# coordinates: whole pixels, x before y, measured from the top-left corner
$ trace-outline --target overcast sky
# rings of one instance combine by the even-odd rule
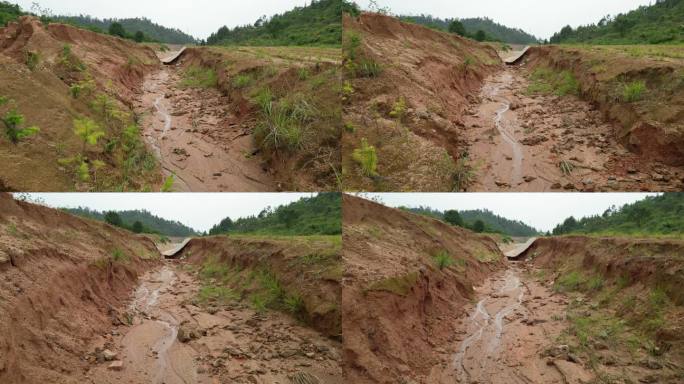
[[[179,29],[196,37],[204,39],[224,25],[231,27],[253,23],[262,15],[269,16],[308,4],[311,0],[118,0],[114,1],[92,0],[37,0],[42,7],[51,9],[54,14],[65,14],[69,15],[86,14],[100,18],[109,18],[146,17],[159,24]],[[443,18],[489,17],[502,24],[522,29],[538,37],[548,38],[567,24],[574,26],[598,22],[606,14],[614,15],[634,9],[641,5],[647,5],[654,0],[576,0],[570,1],[548,0],[420,0],[376,0],[380,6],[388,6],[394,14],[430,14]],[[29,10],[33,0],[9,0],[19,4],[24,10]],[[370,0],[359,0],[355,1],[363,8],[367,8]]]
[[[145,209],[158,216],[173,221],[178,221],[194,229],[201,231],[206,231],[226,217],[234,219],[257,214],[267,206],[275,207],[296,201],[303,197],[313,196],[309,193],[160,193],[32,193],[31,196],[40,198],[49,206],[55,208],[67,208],[86,207],[100,211]]]
[[[578,26],[597,22],[607,14],[615,15],[655,2],[651,0],[575,0],[569,1],[549,0],[421,0],[376,0],[380,7],[389,7],[393,14],[407,14],[411,15],[428,14],[442,18],[459,18],[482,17],[486,16],[501,24],[516,28],[520,28],[538,37],[545,39],[550,37],[565,25]],[[370,0],[359,0],[355,2],[364,8],[368,6]]]
[[[112,1],[92,0],[8,0],[19,4],[25,10],[30,10],[32,3],[37,2],[44,8],[52,9],[53,14],[68,15],[86,14],[100,18],[115,18],[146,17],[159,24],[172,28],[177,28],[196,37],[204,39],[224,25],[231,27],[248,24],[252,24],[263,15],[269,16],[285,12],[297,6],[308,4],[311,0],[118,0]]]
[[[570,216],[579,218],[603,213],[606,209],[613,205],[620,206],[643,199],[650,194],[636,193],[456,193],[446,194],[382,193],[380,194],[364,194],[363,197],[378,196],[384,205],[395,207],[405,206],[410,207],[427,206],[442,211],[451,209],[456,210],[488,209],[498,215],[514,220],[519,220],[540,230],[545,231],[551,230],[558,224]]]

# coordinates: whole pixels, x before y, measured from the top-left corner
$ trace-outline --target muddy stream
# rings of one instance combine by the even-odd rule
[[[232,113],[230,100],[214,88],[203,88],[183,86],[184,76],[181,66],[164,66],[158,71],[147,76],[143,84],[143,92],[135,109],[142,117],[142,131],[146,142],[158,159],[165,178],[174,175],[173,192],[246,192],[274,190],[273,182],[254,146],[250,126]]]

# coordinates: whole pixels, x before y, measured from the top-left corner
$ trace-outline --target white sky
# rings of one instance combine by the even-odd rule
[[[615,15],[655,2],[651,0],[498,0],[423,0],[419,1],[411,0],[376,0],[380,7],[389,7],[393,14],[407,14],[411,15],[428,14],[442,18],[459,18],[482,17],[486,16],[501,24],[515,28],[520,28],[540,38],[548,38],[565,26],[570,25],[574,27],[598,22],[605,14]],[[355,1],[363,8],[367,8],[370,0],[359,0]]]
[[[170,28],[177,28],[193,36],[204,39],[224,25],[231,27],[248,24],[252,24],[260,17],[264,15],[270,16],[290,10],[296,6],[304,6],[311,0],[107,0],[6,0],[18,4],[25,10],[30,10],[32,3],[37,2],[44,8],[52,9],[53,14],[68,15],[75,15],[82,14],[100,18],[115,18],[146,17],[157,23]]]
[[[498,215],[514,220],[519,220],[540,230],[545,231],[551,230],[558,224],[570,216],[579,218],[603,213],[606,209],[613,205],[620,206],[643,199],[647,196],[656,194],[634,193],[452,193],[448,194],[432,193],[369,193],[360,195],[366,198],[375,196],[379,197],[383,204],[393,207],[405,206],[410,207],[427,206],[441,211],[453,209],[457,210],[488,209]]]
[[[157,216],[174,221],[178,221],[194,229],[201,231],[206,231],[226,217],[236,218],[256,215],[267,206],[275,207],[296,201],[303,197],[308,197],[314,195],[310,193],[32,193],[28,195],[42,199],[46,205],[55,208],[67,208],[86,207],[100,211],[117,210],[117,211],[143,209],[148,211]]]
[[[55,14],[87,14],[100,18],[109,18],[146,17],[159,24],[179,29],[196,37],[205,38],[225,24],[230,27],[253,23],[262,15],[269,16],[289,10],[297,6],[305,6],[310,0],[99,0],[36,0],[42,7],[51,9]],[[541,38],[548,38],[567,24],[575,26],[598,22],[606,14],[616,15],[636,8],[641,5],[649,5],[654,0],[575,0],[571,1],[551,0],[424,0],[376,0],[381,7],[388,6],[394,14],[429,14],[443,18],[489,17],[500,23],[511,27],[520,28]],[[24,10],[29,10],[33,0],[9,0],[19,4]],[[370,0],[355,0],[363,8],[367,8]]]

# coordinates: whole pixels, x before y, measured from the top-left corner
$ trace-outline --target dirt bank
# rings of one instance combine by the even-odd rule
[[[311,327],[330,337],[341,339],[340,288],[341,259],[339,253],[342,245],[332,237],[297,237],[277,239],[259,238],[232,238],[223,236],[198,239],[192,240],[177,257],[186,258],[189,263],[200,266],[215,263],[225,266],[236,274],[234,281],[227,281],[227,285],[239,292],[243,299],[248,299],[259,284],[250,287],[250,273],[262,271],[271,274],[287,295],[297,295],[302,301],[302,305],[294,315],[298,316]]]
[[[345,33],[343,47],[345,62],[344,117],[346,128],[343,138],[343,157],[345,188],[351,190],[379,190],[450,191],[456,189],[454,177],[458,172],[458,160],[467,156],[467,146],[463,133],[465,112],[472,97],[481,87],[486,76],[495,72],[501,67],[501,61],[493,48],[474,41],[413,24],[402,22],[392,17],[375,14],[363,13],[358,18],[344,17]],[[375,148],[377,159],[377,169],[363,171],[353,152],[362,147],[362,139]]]
[[[531,65],[543,65],[572,72],[581,85],[581,97],[595,104],[605,119],[615,124],[614,137],[633,153],[638,154],[643,161],[655,161],[674,166],[684,166],[684,79],[684,61],[681,57],[681,48],[664,46],[660,49],[644,46],[622,47],[551,47],[534,47],[529,53]],[[625,86],[642,82],[643,86],[640,93],[630,95],[625,92]]]
[[[60,211],[14,200],[7,194],[0,194],[0,343],[0,380],[4,383],[82,383],[91,363],[85,360],[94,352],[90,347],[92,342],[108,332],[112,327],[126,321],[125,304],[140,275],[159,264],[159,253],[149,239],[105,224],[76,217]]]
[[[124,129],[137,122],[131,107],[136,94],[140,92],[145,75],[154,71],[160,66],[153,50],[141,44],[60,24],[43,25],[37,18],[23,17],[0,32],[0,95],[11,100],[0,112],[15,109],[25,117],[25,126],[37,125],[40,130],[36,135],[13,144],[6,140],[0,140],[0,158],[7,166],[0,169],[0,179],[5,189],[25,191],[118,190],[131,190],[154,189],[162,182],[154,161],[147,156],[137,134],[124,138]],[[83,142],[74,132],[75,118],[91,118],[106,132],[99,145],[83,147]],[[75,157],[79,154],[88,160],[90,175],[78,175]],[[96,171],[92,165],[97,160],[103,163]]]
[[[226,180],[218,187],[228,191],[253,190],[337,190],[339,186],[340,159],[339,144],[341,128],[339,96],[339,51],[332,49],[296,47],[270,48],[194,48],[186,49],[171,75],[171,82],[184,89],[158,92],[157,98],[163,94],[174,109],[172,131],[167,140],[191,131],[199,139],[194,142],[213,145],[216,150],[195,154],[187,146],[179,145],[174,162],[189,161],[188,168],[193,168],[193,162],[220,162],[224,168],[217,173],[242,173],[242,183]],[[194,73],[212,80],[200,86],[184,86]],[[189,142],[190,148],[200,144]]]
[[[476,235],[464,229],[452,227],[436,220],[385,207],[356,197],[344,196],[343,215],[343,230],[345,274],[342,293],[344,348],[346,370],[349,380],[359,383],[427,382],[434,368],[452,357],[451,352],[455,350],[457,324],[450,320],[466,314],[468,302],[476,297],[473,286],[481,284],[492,273],[504,267],[503,255],[490,237]],[[443,269],[439,268],[441,258]]]
[[[551,92],[538,93],[529,91],[538,85],[534,77],[546,66],[528,64],[521,67],[510,67],[487,78],[478,98],[466,113],[467,137],[472,164],[476,165],[476,177],[468,191],[631,191],[650,190],[655,191],[682,190],[681,169],[650,162],[645,162],[643,156],[631,152],[616,139],[614,125],[605,121],[603,114],[592,105],[572,95],[556,95]]]
[[[626,238],[593,238],[571,236],[558,238],[544,238],[537,240],[525,255],[527,264],[541,269],[534,275],[537,280],[568,296],[570,305],[565,315],[568,323],[558,342],[566,345],[600,377],[636,380],[643,382],[679,383],[684,376],[684,342],[682,338],[684,303],[681,287],[684,282],[684,242],[677,240],[634,239]]]

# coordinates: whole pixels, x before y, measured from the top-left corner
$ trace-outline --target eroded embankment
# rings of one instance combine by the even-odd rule
[[[336,190],[339,184],[341,115],[339,100],[339,59],[335,50],[295,48],[188,48],[174,66],[180,68],[172,79],[181,90],[159,94],[166,96],[176,109],[171,115],[173,120],[178,122],[176,136],[188,131],[204,142],[213,144],[219,151],[204,151],[205,162],[222,156],[237,165],[212,173],[207,179],[219,173],[229,174],[236,167],[245,169],[242,183],[225,181],[217,187],[222,190],[248,190],[256,186],[262,190]],[[177,163],[188,162],[191,168],[195,158],[202,155],[179,146],[173,154]],[[203,85],[205,89],[193,90],[192,76],[205,76],[211,80]],[[199,94],[212,96],[205,103],[197,100]]]
[[[268,306],[288,312],[328,337],[337,339],[341,338],[340,282],[342,266],[339,241],[332,238],[299,237],[276,239],[212,237],[191,240],[179,255],[190,263],[204,268],[222,266],[223,271],[214,283],[229,288],[241,299],[249,301],[255,304]],[[271,294],[276,294],[283,297],[274,297],[272,302],[260,302]],[[289,305],[281,306],[280,300],[288,301],[287,297],[293,301],[294,306]],[[277,287],[277,292],[270,289]]]
[[[78,218],[57,210],[13,200],[9,194],[0,194],[0,320],[0,380],[4,383],[81,383],[94,356],[89,344],[114,326],[128,321],[122,310],[140,274],[159,264],[159,254],[151,240],[98,222]]]
[[[636,47],[630,52],[622,47],[602,48],[552,47],[536,47],[530,50],[528,55],[532,65],[541,65],[572,72],[580,84],[580,93],[583,98],[597,105],[607,120],[616,123],[615,137],[631,151],[640,155],[644,161],[658,161],[668,165],[684,166],[684,62],[675,55],[668,58],[667,54],[650,55],[645,47]]]
[[[677,240],[584,237],[572,236],[568,237],[538,239],[525,254],[526,262],[542,269],[535,274],[538,280],[552,284],[555,291],[564,293],[571,299],[567,315],[567,329],[557,341],[565,345],[582,360],[585,367],[593,369],[599,377],[610,377],[648,382],[679,383],[684,375],[684,295],[681,288],[684,284],[684,242]]]
[[[343,41],[345,80],[343,91],[345,130],[343,137],[343,159],[345,188],[351,190],[377,190],[450,191],[463,188],[461,179],[471,170],[463,168],[464,161],[458,161],[467,157],[467,142],[464,136],[464,115],[469,102],[481,87],[485,78],[500,69],[502,63],[493,48],[453,34],[444,33],[379,14],[363,13],[358,17],[344,16],[345,35]]]
[[[476,296],[473,286],[482,284],[486,277],[504,267],[503,255],[493,240],[433,219],[404,212],[351,196],[344,196],[343,215],[345,277],[342,297],[344,346],[346,372],[350,381],[357,383],[394,383],[401,381],[425,382],[436,366],[451,365],[457,346],[457,323],[451,320],[466,314],[466,304]]]
[[[144,76],[155,71],[160,65],[151,47],[130,41],[61,24],[44,25],[37,18],[26,16],[0,30],[0,97],[5,97],[10,101],[0,108],[2,114],[14,109],[26,118],[23,127],[37,126],[41,131],[14,144],[6,140],[0,141],[0,158],[5,165],[0,170],[0,183],[6,189],[27,191],[116,190],[131,190],[154,189],[162,182],[152,155],[146,152],[138,131],[132,128],[137,122],[132,109],[132,103],[141,88]],[[75,119],[90,119],[94,125],[87,126],[91,132],[102,130],[104,134],[97,137],[97,144],[84,145],[84,139],[75,134]]]

